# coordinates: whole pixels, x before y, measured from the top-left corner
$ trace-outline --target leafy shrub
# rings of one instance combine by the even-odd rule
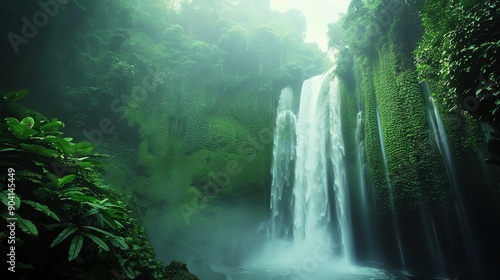
[[[0,165],[4,171],[0,176],[7,184],[0,191],[0,199],[4,205],[1,210],[0,216],[7,221],[16,218],[17,231],[9,246],[16,245],[17,273],[22,276],[35,277],[42,272],[49,272],[59,278],[64,277],[74,279],[111,279],[116,276],[122,279],[164,279],[165,269],[162,263],[155,259],[153,249],[147,240],[144,228],[140,225],[133,199],[101,184],[98,172],[104,167],[99,159],[106,155],[92,153],[95,144],[87,142],[73,142],[73,138],[65,137],[59,130],[65,124],[55,118],[50,120],[37,114],[36,119],[30,116],[19,119],[11,117],[0,120],[0,154],[2,158]],[[28,91],[15,91],[3,97],[2,108],[12,108],[11,104],[28,95]],[[0,234],[7,236],[10,232],[4,232]],[[2,243],[2,250],[7,250]]]

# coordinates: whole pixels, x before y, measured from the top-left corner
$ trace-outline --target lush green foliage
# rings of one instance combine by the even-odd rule
[[[138,222],[131,198],[123,195],[103,185],[98,175],[103,165],[100,160],[104,155],[92,153],[95,145],[88,142],[73,142],[73,138],[65,137],[59,130],[65,124],[55,118],[51,120],[38,116],[37,120],[30,116],[22,116],[21,120],[9,116],[0,122],[0,154],[2,158],[0,165],[5,172],[1,176],[1,180],[10,183],[0,193],[0,198],[4,205],[0,214],[7,222],[10,217],[18,218],[16,222],[20,230],[15,237],[16,251],[18,262],[18,275],[36,275],[44,271],[58,277],[71,275],[73,279],[108,279],[124,274],[121,279],[133,279],[139,277],[146,279],[161,279],[165,272],[161,263],[154,258],[154,253],[146,238],[144,230]],[[2,98],[2,109],[7,110],[12,107],[12,103],[27,95],[28,91],[15,91]]]
[[[27,73],[36,83],[37,94],[51,96],[43,101],[43,105],[59,112],[58,117],[65,119],[69,129],[74,129],[76,134],[89,127],[97,127],[103,118],[110,118],[116,128],[112,135],[105,135],[103,146],[111,138],[140,152],[135,156],[132,151],[124,160],[128,161],[128,172],[135,184],[121,184],[119,188],[142,193],[162,184],[157,179],[174,169],[189,157],[205,150],[217,152],[217,157],[223,158],[229,154],[243,158],[247,155],[238,152],[238,145],[251,137],[257,137],[260,132],[273,124],[274,108],[281,89],[291,85],[297,93],[304,79],[323,72],[328,68],[326,55],[314,44],[304,42],[305,20],[298,10],[282,13],[271,11],[264,1],[260,5],[251,1],[241,1],[222,7],[227,1],[196,0],[192,1],[144,1],[116,0],[84,3],[88,11],[66,9],[51,22],[51,26],[43,35],[51,47],[42,55],[37,55],[40,65],[47,66],[47,72]],[[269,166],[272,143],[268,142],[257,153],[257,158],[247,170],[259,169],[259,184],[243,183],[238,189],[260,188],[252,192],[262,198],[270,194],[265,186],[270,182]],[[222,141],[215,139],[224,133],[218,123],[224,118],[228,132],[238,131],[238,137],[228,137]],[[162,194],[143,196],[168,201],[173,197],[165,188]],[[195,185],[200,188],[208,182],[200,182],[195,177],[190,179],[183,188]],[[121,145],[109,144],[109,154],[122,153]],[[203,170],[218,172],[219,167],[210,161]],[[75,16],[79,16],[78,28],[68,28],[73,24]],[[17,66],[25,71],[33,60]]]
[[[498,54],[500,47],[500,32],[498,28],[500,21],[500,4],[496,1],[455,1],[426,1],[423,13],[423,25],[425,29],[425,34],[416,51],[416,59],[419,75],[419,79],[431,82],[435,85],[435,96],[449,111],[454,110],[458,116],[464,113],[469,114],[480,120],[499,128],[500,124],[499,100],[500,94],[499,86],[500,82]]]

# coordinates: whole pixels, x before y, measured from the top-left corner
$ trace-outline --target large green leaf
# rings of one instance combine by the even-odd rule
[[[7,190],[0,192],[0,199],[5,206],[8,206],[9,199],[9,195],[8,197],[9,191]],[[11,195],[13,202],[14,200],[14,207],[16,210],[19,209],[20,205],[21,202],[19,197],[16,195],[12,196]]]
[[[105,241],[93,234],[86,232],[82,233],[88,237],[100,247],[106,251],[109,251],[109,247],[105,242]]]
[[[83,169],[90,167],[93,163],[91,162],[85,161],[87,162],[81,162],[79,163],[79,167]]]
[[[48,208],[48,206],[41,204],[40,203],[28,200],[23,200],[23,203],[31,206],[35,209],[45,214],[50,217],[54,218],[55,220],[60,221],[60,220],[56,214]]]
[[[27,117],[23,118],[20,122],[20,124],[29,128],[32,128],[35,124],[35,120],[31,117]]]
[[[17,91],[11,92],[4,96],[4,100],[7,102],[14,102],[19,100],[29,95],[29,91],[27,90],[21,90]]]
[[[107,231],[103,230],[102,229],[91,226],[84,226],[85,228],[93,230],[108,236],[112,237],[116,237],[115,235]]]
[[[41,137],[40,142],[49,143],[58,143],[65,140],[62,139],[62,138],[51,135],[46,135],[48,136]]]
[[[15,119],[17,118],[8,117],[4,119],[9,126],[13,125],[14,124],[19,124],[19,120]]]
[[[121,224],[117,223],[117,221],[111,216],[109,212],[105,211],[107,212],[102,211],[101,214],[105,222],[112,228],[116,230],[118,230],[119,229]]]
[[[72,234],[78,229],[76,226],[72,225],[64,229],[54,240],[51,244],[50,247],[52,248],[54,247],[63,241]]]
[[[64,127],[64,123],[60,122],[62,121],[53,120],[52,121],[40,127],[40,130],[45,133],[53,132],[57,132],[59,127],[61,126]]]
[[[20,151],[18,149],[14,148],[3,148],[5,149],[0,149],[0,152],[4,152],[15,151]]]
[[[95,149],[96,145],[90,142],[81,142],[73,145],[71,150],[71,154],[85,154],[89,153]]]
[[[88,210],[85,214],[81,216],[81,219],[85,218],[89,216],[95,215],[95,214],[99,213],[99,209],[93,208],[92,208]]]
[[[83,193],[75,193],[78,191],[73,191],[71,192],[65,193],[67,197],[74,201],[81,202],[94,202],[98,200],[98,199],[92,196],[86,195]]]
[[[21,230],[22,231],[26,233],[34,236],[38,236],[38,231],[36,226],[29,220],[23,218],[16,214],[17,219],[17,223],[19,227]]]
[[[25,139],[37,134],[39,132],[29,127],[25,124],[19,123],[11,123],[9,125],[12,130],[18,138]]]
[[[129,279],[135,279],[139,274],[140,273],[134,270],[130,267],[127,267],[123,270]]]
[[[111,238],[110,240],[112,244],[116,247],[118,247],[124,250],[128,250],[129,248],[129,247],[124,238],[119,236],[114,237],[116,238]]]
[[[83,245],[84,239],[83,235],[79,234],[78,234],[74,236],[70,245],[68,253],[68,261],[70,261],[70,262],[76,258],[79,254],[81,250]]]
[[[62,192],[64,194],[71,195],[69,194],[78,195],[87,195],[85,194],[91,191],[86,187],[78,186],[74,187],[65,188]]]
[[[108,210],[108,207],[103,206],[97,203],[88,203],[91,207],[100,209],[104,210]]]
[[[73,150],[72,145],[72,143],[71,143],[65,139],[59,138],[60,139],[56,142],[53,142],[54,147],[59,148],[65,155],[69,155],[71,154]]]
[[[61,156],[61,153],[59,151],[43,147],[39,145],[27,144],[20,144],[20,145],[24,150],[28,152],[35,153],[35,154],[50,157],[57,157]]]
[[[69,183],[73,181],[76,177],[76,175],[74,174],[69,174],[59,179],[57,185],[60,188],[64,186],[64,185]]]

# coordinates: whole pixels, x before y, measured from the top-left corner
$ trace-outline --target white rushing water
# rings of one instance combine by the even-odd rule
[[[293,215],[292,192],[294,181],[294,172],[296,133],[295,134],[296,118],[293,109],[293,92],[291,88],[284,88],[281,93],[278,105],[274,141],[272,169],[272,190],[270,203],[271,213],[271,236],[274,238],[287,238],[291,237],[293,224]]]
[[[423,89],[427,102],[427,117],[430,123],[429,128],[444,163],[446,170],[450,186],[450,193],[452,194],[455,208],[468,258],[473,267],[480,267],[478,255],[474,247],[474,238],[470,227],[462,197],[460,181],[458,177],[457,170],[451,149],[447,134],[437,106],[431,96],[431,89],[428,83],[423,83]]]
[[[359,196],[356,201],[354,197],[351,201],[355,203],[359,203],[359,207],[361,212],[361,216],[362,222],[360,227],[362,231],[365,245],[367,252],[365,254],[375,261],[375,241],[376,230],[373,224],[372,215],[374,210],[374,198],[370,194],[367,183],[367,168],[364,135],[364,118],[363,111],[360,110],[357,115],[355,137],[357,150],[356,151],[356,159],[357,183]]]
[[[342,132],[340,108],[340,91],[338,79],[336,77],[330,84],[329,97],[330,95],[329,109],[330,143],[331,147],[330,158],[333,169],[333,196],[335,199],[337,222],[340,234],[341,258],[346,264],[352,264],[353,260],[353,250],[351,218],[350,212],[348,187],[346,181],[346,166],[344,161],[345,153],[345,149]]]
[[[297,124],[297,157],[295,169],[294,200],[294,240],[297,242],[303,242],[318,238],[324,239],[328,239],[328,225],[330,221],[330,212],[328,195],[327,168],[327,132],[328,124],[327,119],[328,115],[327,108],[328,97],[326,93],[321,96],[321,87],[324,76],[316,76],[303,82]]]
[[[346,181],[344,158],[344,145],[341,131],[339,87],[337,79],[331,80],[330,72],[310,78],[303,83],[297,119],[293,111],[293,95],[290,89],[283,89],[278,108],[274,141],[272,173],[273,177],[271,199],[271,231],[274,238],[288,237],[293,239],[293,248],[312,248],[320,242],[328,243],[331,249],[330,257],[348,264],[352,262],[352,238],[348,191]],[[293,182],[293,193],[289,192]]]

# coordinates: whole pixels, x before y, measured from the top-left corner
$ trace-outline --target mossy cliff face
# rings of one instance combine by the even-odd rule
[[[342,93],[343,125],[344,135],[346,142],[347,157],[352,158],[359,144],[356,139],[357,113],[362,110],[361,134],[364,141],[368,168],[376,197],[376,204],[383,210],[391,209],[390,194],[391,188],[395,207],[401,209],[411,209],[426,204],[432,200],[441,203],[449,198],[439,189],[445,178],[445,170],[436,153],[432,153],[435,147],[427,126],[426,107],[414,69],[402,69],[397,73],[397,55],[386,48],[380,50],[375,61],[368,61],[358,57],[354,68],[355,82],[355,92],[348,91],[348,87],[341,87]],[[384,149],[387,165],[388,176],[386,176],[386,168],[384,164]],[[379,131],[379,120],[381,131]]]
[[[136,192],[143,194],[150,202],[167,201],[172,206],[182,204],[188,187],[194,187],[202,194],[212,199],[228,199],[240,196],[262,200],[268,195],[267,185],[269,184],[270,156],[272,152],[272,128],[261,123],[255,123],[253,131],[229,115],[204,113],[205,115],[197,118],[190,116],[185,116],[186,128],[190,127],[188,122],[198,120],[201,124],[195,122],[192,126],[200,126],[204,129],[194,129],[188,134],[188,129],[180,135],[168,134],[172,129],[167,128],[153,131],[150,137],[144,137],[137,152],[138,163],[146,167],[151,175],[146,180],[140,179],[141,183],[135,187]]]
[[[304,78],[319,74],[325,70],[326,55],[313,45],[304,43],[303,33],[305,25],[298,13],[281,14],[264,7],[249,7],[243,2],[222,13],[209,1],[188,1],[179,7],[159,1],[137,5],[133,0],[103,1],[90,1],[77,8],[72,0],[37,37],[38,43],[19,46],[24,55],[8,61],[22,72],[21,84],[28,83],[36,92],[34,100],[46,107],[41,110],[51,112],[57,110],[75,134],[92,141],[113,154],[122,153],[122,143],[131,148],[119,159],[126,159],[126,163],[113,164],[113,171],[119,171],[137,179],[133,185],[119,179],[120,188],[130,193],[137,193],[146,198],[144,206],[160,201],[179,202],[188,186],[199,188],[211,181],[209,173],[223,171],[227,168],[222,162],[230,158],[241,160],[242,171],[237,175],[232,175],[230,186],[218,195],[219,200],[245,194],[265,205],[270,192],[270,166],[272,151],[272,134],[277,97],[283,87],[292,86],[296,91]],[[168,196],[168,190],[157,191],[164,184],[180,191]],[[99,128],[103,119],[113,128],[105,131]],[[210,153],[210,160],[203,159],[197,162],[200,153]],[[34,47],[39,43],[47,46],[42,53]],[[197,174],[202,167],[207,173],[204,177]],[[44,65],[42,70],[33,68],[31,64]],[[78,19],[78,24],[68,29],[74,19]],[[106,176],[113,181],[121,176]],[[147,189],[156,189],[148,195]]]
[[[392,187],[395,206],[402,209],[406,208],[413,209],[421,203],[426,203],[428,199],[444,201],[445,197],[439,191],[440,184],[443,180],[444,170],[440,164],[436,154],[430,153],[433,140],[429,134],[427,124],[425,103],[420,90],[414,69],[401,69],[397,63],[398,55],[387,48],[382,48],[374,65],[374,98],[380,114],[380,124],[386,156],[389,182],[384,185]],[[377,194],[387,197],[387,190],[383,190]]]

